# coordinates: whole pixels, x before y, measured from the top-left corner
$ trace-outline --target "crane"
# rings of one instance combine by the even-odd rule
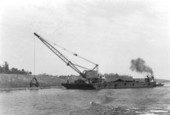
[[[90,69],[88,69],[84,67],[73,63],[68,59],[58,50],[51,44],[46,40],[36,33],[34,33],[35,36],[39,38],[39,40],[45,44],[53,53],[57,56],[65,63],[66,63],[66,65],[70,67],[79,74],[81,74],[79,75],[86,79],[87,76],[91,74],[95,71],[96,73],[96,70],[98,74],[98,64],[96,64],[82,57],[80,58],[84,59],[84,60],[89,62],[95,65],[94,68]],[[79,67],[85,69],[82,73],[77,67]],[[78,54],[74,53],[74,56],[78,56]]]

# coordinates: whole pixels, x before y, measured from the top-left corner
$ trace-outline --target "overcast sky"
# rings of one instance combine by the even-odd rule
[[[24,68],[25,69],[34,72],[34,39],[35,41],[35,74],[44,73],[56,75],[60,75],[77,74],[72,69],[68,67],[44,45],[41,41],[36,38],[33,34],[35,32],[44,38],[60,45],[98,64],[99,64],[99,73],[116,73],[130,75],[137,77],[141,77],[145,74],[138,74],[129,70],[131,59],[135,59],[139,57],[145,60],[147,65],[153,69],[156,78],[163,78],[170,79],[170,6],[169,0],[26,0],[0,0],[0,64],[3,64],[5,60],[9,63],[10,67],[16,67],[20,69]],[[65,53],[68,57],[68,58],[81,65],[82,62],[72,58],[70,54]]]

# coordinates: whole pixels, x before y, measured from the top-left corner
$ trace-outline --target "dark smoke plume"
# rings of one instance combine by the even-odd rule
[[[138,59],[133,59],[131,60],[131,64],[130,69],[133,71],[140,72],[140,73],[144,72],[149,73],[153,75],[152,67],[151,69],[150,67],[146,65],[144,60],[140,58],[136,58]]]

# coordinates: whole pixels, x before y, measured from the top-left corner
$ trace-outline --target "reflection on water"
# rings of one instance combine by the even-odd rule
[[[170,113],[170,85],[168,84],[163,87],[152,88],[144,89],[146,88],[136,89],[118,89],[96,90],[91,90],[87,91],[77,90],[55,89],[28,90],[5,91],[1,91],[0,94],[0,114],[7,115],[43,115],[69,115],[69,113],[73,111],[77,111],[82,109],[86,109],[90,107],[90,102],[93,102],[99,104],[103,106],[114,108],[115,110],[123,112],[122,114],[126,115],[129,111],[131,114],[148,115],[146,114],[159,115],[169,115]]]

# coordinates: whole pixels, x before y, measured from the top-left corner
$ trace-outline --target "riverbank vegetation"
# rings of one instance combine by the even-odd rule
[[[21,88],[30,87],[30,83],[31,79],[35,76],[32,75],[28,75],[14,74],[0,74],[0,88]],[[55,76],[45,75],[37,75],[34,77],[36,77],[40,85],[40,87],[45,87],[43,88],[48,87],[57,86],[61,86],[61,83],[66,82],[66,80],[60,78]]]
[[[28,71],[27,71],[23,69],[20,70],[20,69],[14,67],[10,68],[8,62],[5,61],[4,64],[0,65],[0,73],[13,74],[32,74],[32,72]]]

